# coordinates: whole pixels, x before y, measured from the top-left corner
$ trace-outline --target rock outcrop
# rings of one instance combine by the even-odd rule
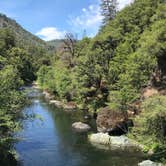
[[[111,135],[121,135],[127,133],[128,129],[127,123],[128,119],[128,117],[127,112],[118,111],[110,110],[109,107],[104,107],[106,108],[103,108],[99,111],[96,122],[98,131],[101,132],[105,133],[107,132]]]
[[[75,131],[80,132],[86,132],[90,130],[91,128],[89,125],[81,122],[76,122],[72,124],[72,127]]]
[[[163,164],[154,162],[150,160],[146,160],[138,164],[138,166],[165,166]]]

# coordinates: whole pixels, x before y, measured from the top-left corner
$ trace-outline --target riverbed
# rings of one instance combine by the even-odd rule
[[[22,113],[30,115],[36,114],[38,118],[32,119],[30,118],[26,120],[22,121],[23,125],[23,130],[16,134],[16,137],[19,137],[21,139],[15,144],[15,148],[19,156],[19,165],[26,166],[136,166],[142,160],[142,156],[138,153],[131,153],[123,151],[112,151],[103,149],[99,149],[93,146],[88,142],[87,135],[89,133],[77,133],[72,130],[71,126],[74,121],[80,120],[82,115],[78,112],[68,113],[62,110],[57,108],[53,105],[50,105],[44,98],[41,91],[33,88],[29,88],[28,93],[31,104],[25,107]],[[93,125],[94,122],[88,122]],[[95,132],[95,128],[93,128],[93,132]]]

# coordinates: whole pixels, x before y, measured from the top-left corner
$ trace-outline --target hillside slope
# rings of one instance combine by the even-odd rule
[[[12,29],[12,30],[16,35],[17,42],[19,42],[19,44],[31,45],[36,46],[46,47],[46,42],[34,35],[27,31],[22,27],[14,20],[6,16],[7,15],[0,14],[0,28],[8,28]]]
[[[54,40],[48,41],[47,44],[50,48],[54,49],[58,49],[63,43],[63,40],[61,39],[56,39]]]
[[[25,46],[41,47],[42,48],[51,51],[53,51],[59,47],[62,42],[62,40],[57,40],[57,39],[50,41],[46,42],[26,30],[21,26],[14,20],[10,18],[5,15],[0,13],[0,28],[10,28],[14,33],[16,37],[16,40],[18,44],[24,47]]]

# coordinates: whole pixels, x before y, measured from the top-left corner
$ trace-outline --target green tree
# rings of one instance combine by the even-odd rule
[[[105,25],[111,20],[115,18],[117,11],[117,0],[102,0],[101,3],[101,13],[103,17],[103,24]]]

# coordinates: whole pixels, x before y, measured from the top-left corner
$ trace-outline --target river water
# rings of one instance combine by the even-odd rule
[[[142,160],[140,155],[138,154],[121,151],[114,151],[99,149],[93,146],[88,142],[87,137],[87,133],[77,133],[72,130],[71,126],[73,122],[77,121],[81,116],[76,113],[67,113],[62,110],[58,109],[54,105],[49,105],[47,101],[44,100],[40,91],[32,88],[30,88],[29,93],[30,98],[33,102],[23,110],[25,114],[30,114],[28,115],[36,114],[40,116],[42,120],[40,118],[24,120],[23,123],[23,130],[16,134],[17,138],[18,137],[22,139],[17,143],[15,145],[16,150],[19,155],[19,165],[26,166],[137,166],[138,162]]]

